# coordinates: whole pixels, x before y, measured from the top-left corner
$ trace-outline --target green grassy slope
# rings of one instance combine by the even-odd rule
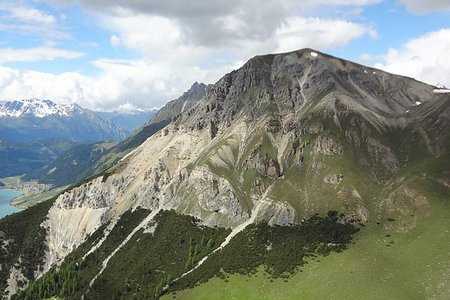
[[[431,203],[431,209],[428,215],[422,217],[415,228],[405,234],[386,229],[382,224],[373,223],[364,228],[356,237],[353,244],[343,253],[333,253],[319,261],[313,260],[286,282],[280,279],[268,280],[259,273],[255,276],[234,274],[228,276],[228,283],[217,277],[200,286],[177,293],[174,299],[409,299],[447,299],[450,287],[450,190],[431,179],[414,181],[418,188],[426,194]],[[172,295],[167,295],[162,299],[172,299]]]

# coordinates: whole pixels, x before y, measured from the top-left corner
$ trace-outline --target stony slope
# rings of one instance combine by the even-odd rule
[[[254,57],[241,68],[226,75],[207,91],[206,96],[181,112],[172,122],[152,136],[102,175],[68,191],[56,199],[42,225],[47,231],[46,241],[47,249],[44,271],[67,255],[100,228],[104,237],[97,246],[104,242],[120,217],[127,211],[141,207],[153,211],[124,240],[123,246],[161,210],[174,209],[179,213],[197,216],[205,225],[230,227],[244,230],[248,220],[283,225],[297,223],[315,214],[335,210],[343,213],[343,220],[368,226],[378,225],[390,231],[407,234],[429,214],[432,204],[428,192],[419,188],[415,182],[431,181],[448,190],[450,179],[449,161],[450,94],[433,93],[435,87],[413,80],[339,59],[310,49],[295,52]],[[116,252],[111,252],[104,264],[104,268]]]

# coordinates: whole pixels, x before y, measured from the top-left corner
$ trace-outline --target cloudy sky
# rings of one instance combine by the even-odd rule
[[[48,98],[60,103],[76,102],[83,106],[97,110],[148,108],[158,107],[179,95],[195,81],[213,83],[226,73],[241,66],[247,59],[259,54],[288,51],[308,47],[392,72],[410,76],[432,84],[442,83],[450,87],[450,0],[189,0],[0,0],[0,99]]]

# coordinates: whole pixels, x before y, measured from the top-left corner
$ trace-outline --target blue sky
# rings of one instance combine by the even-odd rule
[[[226,73],[238,67],[254,55],[292,50],[309,47],[351,60],[422,80],[432,84],[442,83],[450,86],[450,1],[444,0],[268,0],[173,0],[169,1],[141,0],[130,1],[120,0],[2,0],[0,4],[0,99],[48,98],[61,103],[76,102],[88,108],[99,110],[127,110],[135,107],[150,108],[161,105],[179,95],[195,81],[212,83]]]

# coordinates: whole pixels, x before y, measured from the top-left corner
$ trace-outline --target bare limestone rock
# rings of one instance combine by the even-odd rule
[[[333,184],[337,184],[341,182],[343,180],[344,176],[343,174],[332,174],[330,175],[329,175],[324,178],[324,182],[327,183]]]
[[[268,222],[269,225],[286,225],[295,223],[296,217],[296,212],[294,208],[287,203],[283,202],[273,201],[265,201],[263,205],[260,210],[263,212],[259,215],[258,220]]]
[[[331,138],[329,137],[324,137],[322,136],[317,138],[313,146],[311,153],[311,155],[315,155],[320,154],[327,155],[342,154],[343,150],[343,149],[342,145]]]
[[[277,160],[273,159],[266,153],[264,153],[261,146],[258,146],[253,152],[250,157],[247,163],[249,168],[253,168],[256,169],[257,173],[262,176],[267,176],[275,179],[281,176],[280,166]]]
[[[201,208],[207,211],[219,213],[226,215],[234,221],[232,222],[241,222],[249,218],[248,212],[244,212],[241,207],[239,200],[229,182],[220,177],[216,176],[212,173],[205,169],[195,169],[189,176],[188,183],[191,188],[196,191],[198,202]]]
[[[338,191],[337,194],[338,199],[343,202],[343,206],[345,207],[345,211],[343,212],[345,215],[345,220],[350,222],[359,223],[364,223],[368,222],[369,218],[369,211],[365,205],[363,200],[360,194],[356,189],[351,187],[352,188],[345,188]]]

